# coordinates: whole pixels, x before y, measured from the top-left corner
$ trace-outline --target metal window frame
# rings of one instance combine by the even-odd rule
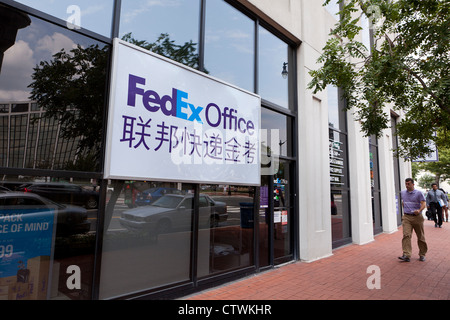
[[[302,42],[286,35],[286,32],[280,32],[279,27],[274,27],[272,24],[240,2],[225,0],[224,1],[238,10],[254,21],[255,25],[254,55],[254,92],[259,92],[259,37],[258,32],[260,27],[264,27],[285,42],[288,47],[288,59],[290,72],[289,83],[289,109],[283,108],[274,104],[269,101],[263,100],[263,107],[287,116],[293,120],[293,153],[291,157],[279,157],[294,164],[294,178],[299,171],[298,156],[298,137],[294,132],[298,132],[297,109],[298,111],[297,68],[296,50]],[[194,292],[204,288],[209,287],[260,271],[258,240],[259,197],[255,196],[254,249],[254,258],[253,265],[221,274],[210,276],[204,279],[197,279],[197,261],[198,227],[198,214],[193,214],[193,231],[191,251],[191,280],[186,282],[150,290],[136,294],[129,294],[124,296],[125,299],[144,299],[154,296],[158,297],[177,295],[181,293]],[[98,300],[100,293],[100,283],[105,217],[107,180],[103,180],[103,163],[100,172],[87,172],[65,171],[37,169],[0,168],[2,175],[30,175],[56,177],[66,177],[90,179],[98,179],[100,188],[100,197],[97,215],[97,224],[91,299]],[[120,20],[122,0],[115,0],[113,8],[113,14],[111,26],[111,36],[108,37],[83,28],[71,31],[108,45],[112,45],[113,39],[119,36]],[[0,0],[2,4],[22,11],[37,18],[67,29],[66,21],[12,0]],[[204,58],[206,6],[206,0],[198,0],[200,12],[199,27],[199,69],[204,71]],[[299,259],[299,233],[298,218],[299,210],[297,201],[294,201],[291,240],[293,252],[287,259]],[[106,80],[103,128],[106,129],[108,113],[111,58],[110,52],[110,62]],[[199,184],[194,184],[197,198],[194,202],[194,212],[198,212],[198,206]],[[101,158],[105,158],[105,148],[106,130],[103,130]],[[294,193],[298,193],[298,179],[294,179],[293,183]],[[270,268],[275,265],[272,246],[271,255]],[[258,196],[259,192],[259,186],[255,191]]]

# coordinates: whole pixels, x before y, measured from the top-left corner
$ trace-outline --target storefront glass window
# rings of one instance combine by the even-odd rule
[[[122,0],[121,5],[121,13],[119,37],[161,55],[194,68],[198,68],[199,16],[200,9],[199,5],[200,1],[190,0],[160,1],[134,0]]]
[[[199,203],[200,216],[198,250],[198,276],[200,277],[253,265],[254,250],[253,250],[255,187],[250,187],[223,185],[201,185],[200,204]],[[209,217],[209,224],[202,223],[202,216]]]
[[[53,178],[38,176],[4,176],[0,182],[0,284],[2,300],[39,300],[56,299],[89,300],[92,296],[92,286],[97,219],[97,212],[99,204],[99,187],[95,180],[74,178]],[[74,271],[68,272],[69,267],[75,268],[79,282],[68,280]]]
[[[382,231],[381,200],[380,188],[379,173],[378,148],[377,139],[374,135],[369,138],[369,148],[370,170],[371,191],[372,195],[372,213],[374,230],[374,234],[380,233]]]
[[[255,36],[255,22],[228,4],[224,1],[211,0],[207,0],[206,5],[206,31],[205,54],[205,68],[208,73],[225,81],[236,85],[252,92],[254,91],[254,64],[255,50],[254,46]]]
[[[333,247],[337,247],[351,241],[351,232],[350,223],[351,217],[350,213],[349,196],[350,191],[349,187],[348,164],[348,154],[346,118],[345,110],[343,110],[342,102],[339,98],[339,91],[337,87],[327,86],[328,98],[329,122],[329,150],[330,172],[331,204],[330,212],[331,214]]]
[[[271,153],[277,156],[292,156],[292,139],[289,137],[292,137],[292,119],[289,117],[273,111],[269,110],[265,108],[262,108],[261,115],[262,128],[268,131],[263,132],[261,136],[262,140],[262,145],[269,147]]]
[[[329,127],[338,130],[345,130],[345,121],[344,123],[340,114],[341,113],[339,99],[338,88],[331,85],[327,87],[328,109]]]
[[[74,26],[71,28],[81,27],[95,32],[107,37],[111,37],[111,31],[114,1],[115,0],[60,0],[56,1],[52,0],[16,0],[16,1],[46,13],[52,15],[69,23]]]
[[[288,90],[289,86],[289,76],[286,78],[282,77],[283,65],[288,62],[288,45],[263,27],[259,27],[259,93],[262,98],[284,108],[289,108]]]
[[[103,242],[102,268],[101,272],[100,299],[110,298],[178,282],[190,280],[192,223],[194,204],[194,186],[189,184],[135,181],[112,181],[108,188],[108,201],[106,207],[105,230]],[[200,214],[199,225],[209,227],[210,216]]]
[[[0,5],[0,14],[16,21],[16,25],[8,24],[7,33],[10,39],[4,38],[1,48],[5,48],[0,67],[0,103],[3,107],[1,115],[3,125],[0,131],[0,162],[2,166],[13,168],[23,168],[99,172],[101,157],[104,101],[109,47],[86,37],[7,7]],[[0,20],[1,24],[8,20]]]

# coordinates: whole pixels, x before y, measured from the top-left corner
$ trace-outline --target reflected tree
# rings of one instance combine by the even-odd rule
[[[179,45],[174,42],[176,41],[170,40],[169,34],[165,33],[160,34],[156,41],[152,43],[150,43],[144,40],[137,40],[133,37],[131,32],[124,35],[121,39],[138,46],[178,62],[195,69],[198,69],[199,65],[199,56],[197,53],[196,44],[192,40],[184,43],[183,45]]]
[[[98,44],[84,48],[79,45],[68,52],[64,49],[53,55],[53,61],[42,61],[35,67],[32,76],[33,81],[29,86],[32,90],[29,98],[45,110],[42,117],[57,120],[61,126],[60,137],[69,141],[77,139],[78,143],[76,153],[79,159],[89,158],[94,160],[95,167],[87,171],[100,171],[101,146],[103,131],[103,113],[104,109],[109,47],[100,48]],[[76,164],[72,164],[69,169],[76,169]]]
[[[101,171],[102,141],[104,129],[103,125],[106,85],[109,60],[109,46],[92,45],[85,48],[79,45],[70,51],[62,49],[52,57],[52,61],[42,61],[33,69],[30,99],[44,109],[43,118],[56,119],[61,126],[60,136],[64,139],[78,141],[76,153],[78,161],[66,164],[64,170],[76,170],[91,171],[88,166],[95,166],[95,171]],[[190,41],[180,45],[171,40],[168,34],[161,34],[154,43],[137,40],[129,33],[122,38],[124,40],[193,68],[198,68],[198,57],[196,44]],[[123,181],[114,183],[114,191],[107,206],[105,227],[108,227],[116,201],[123,187]]]

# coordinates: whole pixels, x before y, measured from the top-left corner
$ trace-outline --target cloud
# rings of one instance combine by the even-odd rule
[[[41,61],[47,61],[51,60],[53,55],[64,48],[68,52],[77,45],[68,37],[60,33],[56,32],[52,35],[47,35],[39,39],[36,43],[33,50],[29,43],[19,39],[14,45],[5,52],[2,68],[0,75],[0,101],[25,101],[29,100],[30,88],[27,87],[32,81],[31,77],[35,66]]]
[[[51,56],[60,51],[64,48],[66,52],[76,47],[76,45],[73,40],[66,36],[60,33],[56,32],[51,36],[47,35],[40,39],[37,43],[36,47],[36,51],[49,52]]]
[[[0,78],[0,100],[5,101],[21,101],[28,100],[29,90],[27,87],[31,80],[31,75],[36,64],[34,57],[33,51],[28,44],[22,40],[18,40],[15,45],[10,48],[5,52]]]
[[[152,6],[153,7],[176,7],[181,5],[180,0],[148,0],[140,3],[142,4],[136,9],[128,11],[122,14],[124,22],[127,23],[131,22],[138,16],[147,12],[151,11]],[[138,1],[133,1],[133,7],[136,6],[136,2]]]

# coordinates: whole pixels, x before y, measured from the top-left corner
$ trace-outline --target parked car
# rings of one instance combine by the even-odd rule
[[[29,192],[37,194],[61,204],[68,204],[72,205],[83,206],[89,209],[94,209],[98,207],[99,199],[99,192],[87,190],[77,185],[68,183],[31,183],[22,185],[18,190],[25,192]]]
[[[56,232],[56,236],[64,236],[87,233],[90,229],[90,223],[87,219],[88,217],[86,209],[78,206],[60,204],[33,193],[13,192],[0,193],[0,216],[4,212],[9,214],[15,210],[20,210],[33,212],[37,211],[35,209],[55,210],[57,227]]]
[[[119,221],[121,225],[131,231],[146,232],[154,235],[176,231],[186,231],[191,230],[193,207],[193,194],[184,195],[172,194],[163,196],[150,205],[124,211]],[[226,203],[215,201],[207,195],[202,194],[199,196],[200,200],[199,224],[202,226],[207,226],[212,223],[217,223],[217,221],[223,221],[227,219],[227,212]]]
[[[181,191],[175,188],[155,187],[137,193],[135,203],[138,207],[139,206],[149,205],[157,200],[163,196],[167,194],[181,194]]]

